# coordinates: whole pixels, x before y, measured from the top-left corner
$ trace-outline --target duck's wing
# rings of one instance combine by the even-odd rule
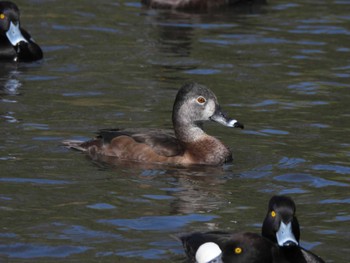
[[[299,246],[292,246],[290,247],[279,247],[279,249],[280,261],[276,261],[278,262],[282,262],[299,263],[325,263],[325,261],[318,256],[307,250]]]
[[[179,142],[176,138],[174,134],[171,130],[147,129],[103,129],[98,132],[98,138],[102,139],[104,144],[109,143],[117,137],[122,136],[126,136],[130,137],[137,142],[145,144],[151,147],[157,154],[168,157],[182,154],[183,150]]]
[[[310,251],[307,250],[303,248],[300,249],[302,254],[304,258],[307,263],[325,263],[325,261],[321,258]]]
[[[28,42],[23,42],[18,43],[19,48],[18,49],[18,59],[21,61],[30,61],[39,60],[43,58],[43,53],[39,45],[35,43],[34,39],[31,36],[25,29],[21,28],[21,32],[24,37]]]

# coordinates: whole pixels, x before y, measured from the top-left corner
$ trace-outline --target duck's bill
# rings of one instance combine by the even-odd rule
[[[298,242],[295,237],[292,230],[292,225],[290,221],[287,225],[283,222],[281,222],[280,226],[276,234],[277,242],[279,246],[287,247],[290,246],[297,246],[298,244]]]
[[[244,129],[244,125],[236,120],[235,119],[231,119],[227,117],[221,112],[217,112],[212,116],[210,118],[211,120],[221,124],[228,127],[239,128]]]
[[[16,26],[14,23],[10,22],[10,26],[8,32],[7,30],[6,35],[8,39],[13,46],[16,46],[19,42],[24,41],[24,42],[28,42],[23,36],[21,32],[19,26],[19,22]]]

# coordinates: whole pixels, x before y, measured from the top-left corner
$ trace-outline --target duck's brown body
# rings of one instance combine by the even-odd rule
[[[196,164],[217,165],[232,161],[232,154],[230,150],[217,139],[208,135],[204,135],[200,141],[185,143],[181,146],[178,141],[177,144],[166,142],[161,146],[151,146],[143,142],[137,142],[132,137],[124,135],[116,137],[109,143],[104,143],[102,138],[97,138],[84,143],[71,141],[65,144],[68,146],[88,153],[91,158],[97,160],[102,159],[102,157],[114,157],[123,160],[131,160],[146,163],[158,163],[181,164],[187,165]]]

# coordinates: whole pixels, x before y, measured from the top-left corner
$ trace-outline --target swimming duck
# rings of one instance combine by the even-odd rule
[[[247,232],[245,233],[231,233],[219,231],[201,232],[192,233],[179,236],[188,257],[191,261],[199,263],[196,258],[201,258],[202,262],[210,262],[210,253],[208,250],[205,254],[199,250],[199,247],[205,243],[212,242],[218,245],[221,251],[221,255],[215,248],[213,253],[221,256],[220,260],[225,263],[237,262],[246,263],[263,263],[267,262],[276,263],[325,263],[321,258],[309,251],[299,246],[300,230],[299,224],[295,214],[295,203],[291,198],[284,196],[273,196],[270,200],[267,214],[262,227],[262,235]],[[207,261],[203,260],[202,257],[207,257]],[[207,246],[207,250],[211,248]]]
[[[0,1],[0,60],[4,60],[21,61],[28,62],[38,60],[43,58],[43,54],[41,49],[34,41],[31,37],[29,33],[20,26],[20,13],[17,5],[11,2],[5,1]]]
[[[189,82],[182,86],[178,92],[173,107],[172,121],[173,123],[174,131],[154,129],[108,129],[100,130],[96,138],[86,142],[69,140],[63,142],[66,146],[86,153],[94,159],[102,159],[99,157],[112,157],[120,160],[135,161],[146,163],[160,163],[188,165],[193,164],[219,165],[232,160],[232,154],[228,147],[216,138],[205,133],[202,128],[204,121],[213,121],[228,127],[234,127],[243,128],[243,125],[236,120],[228,118],[221,110],[215,95],[211,90],[204,86],[193,82]]]
[[[324,262],[321,258],[309,251],[301,247],[299,243],[300,237],[300,228],[298,220],[295,214],[296,212],[296,206],[294,202],[290,197],[284,196],[273,196],[269,201],[267,213],[262,226],[262,236],[270,240],[279,246],[280,252],[288,261],[286,262],[301,263],[303,262],[308,263],[320,263]]]

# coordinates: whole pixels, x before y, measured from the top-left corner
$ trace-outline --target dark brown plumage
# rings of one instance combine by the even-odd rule
[[[218,245],[221,251],[221,259],[223,263],[325,263],[321,258],[309,251],[299,246],[300,227],[295,215],[295,203],[291,198],[284,196],[273,196],[270,200],[267,213],[262,228],[262,235],[247,232],[245,233],[231,233],[219,231],[201,232],[196,232],[188,234],[183,234],[178,237],[181,241],[187,256],[191,262],[195,262],[196,253],[201,245],[212,242]],[[212,255],[207,251],[201,258]],[[210,261],[209,257],[202,262]],[[212,254],[217,256],[217,251]],[[287,225],[280,229],[283,224]]]

